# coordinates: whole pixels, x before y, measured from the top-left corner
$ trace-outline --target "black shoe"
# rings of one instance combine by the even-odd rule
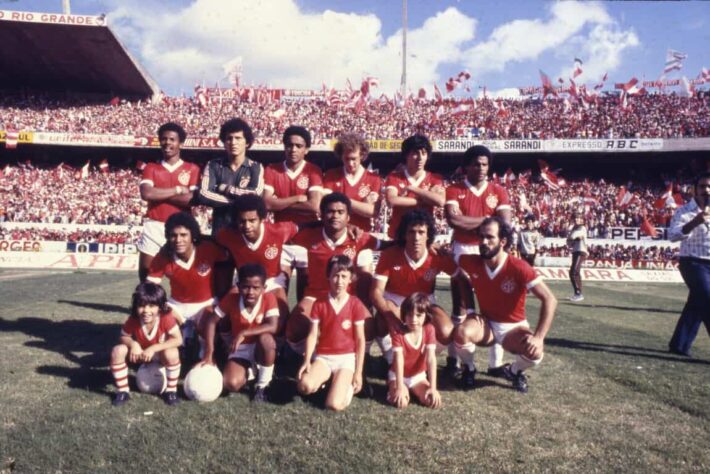
[[[487,370],[486,374],[491,377],[500,378],[506,378],[505,367],[510,364],[504,364],[504,365],[497,367],[489,367]]]
[[[464,390],[472,390],[475,386],[475,379],[477,372],[476,368],[471,369],[465,364],[461,376],[461,385]]]
[[[171,391],[167,392],[164,392],[162,397],[165,403],[170,406],[174,406],[178,404],[180,401],[177,395],[177,391]]]
[[[521,371],[516,372],[518,373],[513,373],[511,365],[508,364],[504,366],[505,374],[505,378],[511,381],[514,389],[521,393],[528,393],[528,383],[527,376]]]
[[[264,403],[268,402],[268,397],[266,391],[266,387],[256,387],[252,398],[252,402],[257,403]]]
[[[122,391],[116,393],[112,401],[112,405],[116,407],[122,406],[123,405],[130,400],[130,396],[129,392],[127,392]]]
[[[371,384],[370,385],[367,381],[363,380],[363,383],[360,392],[358,392],[357,397],[362,399],[366,398],[370,398],[370,399],[374,398],[374,390]]]
[[[458,358],[452,357],[447,357],[446,361],[446,365],[444,371],[445,375],[451,380],[455,380],[461,377],[462,373],[461,369],[458,362]]]
[[[675,348],[669,346],[669,352],[673,354],[682,356],[687,357],[692,357],[690,352],[688,351],[682,351]]]

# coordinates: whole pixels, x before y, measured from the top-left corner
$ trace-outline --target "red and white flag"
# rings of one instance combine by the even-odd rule
[[[108,159],[102,159],[99,164],[99,170],[103,173],[109,173],[109,164],[107,160]]]
[[[694,85],[691,84],[687,78],[687,77],[683,76],[680,81],[681,88],[678,94],[683,97],[693,97],[695,94],[695,90]]]
[[[18,142],[19,138],[19,132],[15,131],[8,131],[6,132],[5,143],[5,148],[8,149],[16,149],[17,147]]]
[[[669,183],[668,187],[664,193],[654,202],[654,208],[658,210],[662,210],[668,208],[674,209],[684,204],[682,197],[679,193],[674,193],[673,183]]]
[[[441,92],[437,85],[435,83],[434,86],[434,93],[437,103],[441,103],[443,101],[443,97]]]
[[[605,83],[608,78],[608,74],[606,71],[600,82],[595,85],[594,88],[595,91],[601,90],[604,86]]]
[[[621,186],[617,194],[616,201],[616,206],[622,209],[624,209],[633,204],[639,202],[639,197],[635,194],[628,190],[625,186]]]
[[[684,59],[687,59],[688,55],[684,53],[670,49],[667,49],[666,60],[663,71],[663,75],[664,75],[674,70],[679,70],[682,68]]]
[[[85,165],[79,170],[76,170],[75,176],[77,180],[83,180],[89,177],[89,161],[87,161]]]
[[[541,80],[543,89],[543,98],[550,94],[556,97],[557,93],[548,75],[541,70],[539,70]]]
[[[583,73],[583,71],[582,67],[583,63],[581,59],[577,58],[575,58],[574,63],[574,68],[572,76],[572,79],[576,79],[577,77]]]
[[[567,185],[564,179],[557,176],[557,174],[549,169],[549,164],[543,160],[537,159],[540,170],[540,175],[544,183],[547,187],[551,189],[556,190]]]
[[[451,110],[451,115],[455,116],[464,114],[473,109],[472,105],[468,104],[463,104],[463,103],[458,105],[458,106]]]
[[[701,70],[701,77],[704,81],[706,83],[710,82],[710,70],[706,69],[708,68],[703,67]]]
[[[471,74],[467,71],[463,70],[454,77],[450,77],[446,83],[446,89],[448,93],[452,92],[462,84],[467,81],[471,78]],[[471,89],[465,86],[468,91]]]
[[[655,227],[650,221],[645,213],[643,215],[643,220],[640,226],[640,232],[644,234],[653,238],[657,238],[657,231]]]

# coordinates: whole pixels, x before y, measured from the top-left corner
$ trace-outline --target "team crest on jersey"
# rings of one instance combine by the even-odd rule
[[[486,201],[485,201],[487,206],[492,209],[495,209],[498,203],[498,197],[495,195],[491,195],[486,196]]]
[[[344,320],[343,322],[342,320],[341,326],[344,330],[348,330],[351,328],[352,324],[350,320]]]
[[[393,270],[397,272],[401,270],[401,266],[397,265],[393,267]]]
[[[248,176],[246,176],[241,179],[239,183],[239,188],[245,188],[249,185],[250,181],[250,177]]]
[[[368,185],[364,185],[360,187],[358,191],[358,195],[359,197],[364,199],[365,198],[370,194],[371,190],[369,186]]]
[[[199,276],[203,276],[203,277],[209,274],[211,269],[210,265],[207,263],[201,263],[197,268],[197,272]]]
[[[267,247],[264,253],[265,258],[269,260],[271,260],[275,259],[278,255],[278,248],[274,245],[272,245]]]
[[[355,258],[356,254],[356,252],[354,248],[352,247],[348,247],[344,250],[343,254],[348,257],[352,260]]]
[[[429,282],[434,281],[438,272],[434,269],[428,269],[425,273],[423,278],[427,281]]]
[[[458,197],[458,199],[465,199],[465,194],[459,194]]]
[[[182,186],[186,186],[189,184],[190,180],[190,172],[186,170],[183,170],[179,173],[178,177],[178,181]]]
[[[509,294],[510,294],[515,290],[516,286],[515,282],[512,279],[508,278],[501,283],[501,289],[504,293]]]
[[[297,187],[302,190],[307,190],[309,186],[309,178],[306,176],[302,176],[300,177],[299,177],[296,183]]]

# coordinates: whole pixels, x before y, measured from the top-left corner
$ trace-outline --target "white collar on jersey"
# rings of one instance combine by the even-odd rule
[[[358,170],[355,172],[354,177],[351,181],[350,176],[346,170],[344,165],[343,167],[343,172],[344,176],[348,183],[352,186],[356,185],[361,179],[364,174],[365,170],[365,169],[360,163]]]
[[[347,230],[343,234],[338,240],[334,241],[329,238],[325,232],[325,228],[322,228],[322,234],[325,241],[328,246],[332,249],[333,249],[338,246],[343,244],[347,238],[348,235]]]
[[[250,322],[252,322],[256,317],[258,315],[261,308],[263,297],[263,293],[262,293],[256,303],[251,312],[248,311],[245,306],[242,297],[239,298],[240,304],[240,313],[244,318]]]
[[[171,165],[164,160],[161,161],[161,165],[165,168],[171,173],[178,169],[179,167],[183,165],[184,162],[180,159],[177,159],[179,160],[172,165]]]
[[[329,293],[328,299],[329,303],[334,310],[337,315],[340,312],[350,299],[350,295],[349,294],[346,298],[339,302],[331,295]]]
[[[155,323],[152,330],[150,331],[147,330],[147,326],[145,324],[141,323],[141,330],[148,340],[153,340],[157,333],[159,324],[160,324],[160,316],[157,316]]]
[[[265,232],[265,227],[263,221],[260,225],[260,235],[256,242],[252,243],[242,234],[241,235],[248,248],[252,251],[253,251],[257,250],[260,246],[264,238]]]
[[[502,256],[501,262],[498,267],[497,266],[494,270],[490,270],[490,268],[484,262],[484,266],[486,270],[486,272],[490,280],[491,280],[495,279],[502,269],[506,262],[508,257],[508,253],[503,253],[503,258]]]
[[[404,174],[409,183],[416,187],[420,187],[418,186],[423,182],[427,175],[427,172],[424,170],[419,178],[415,178],[409,174],[407,169],[405,167]]]
[[[422,257],[417,261],[412,260],[404,249],[404,254],[407,261],[410,266],[411,267],[415,270],[416,270],[422,266],[425,262],[429,255],[428,250],[429,249],[425,249],[425,251]]]
[[[197,248],[195,247],[191,256],[186,263],[185,261],[184,261],[177,256],[177,254],[174,255],[174,259],[175,263],[181,267],[186,270],[189,270],[192,266],[194,262]]]
[[[303,170],[306,164],[306,160],[304,158],[298,166],[297,166],[295,170],[291,170],[287,165],[286,161],[284,159],[283,164],[283,166],[286,173],[290,180],[291,179],[295,179]]]
[[[487,188],[488,184],[488,181],[486,180],[481,188],[477,188],[469,182],[467,178],[465,178],[465,184],[467,187],[475,196],[480,197]]]

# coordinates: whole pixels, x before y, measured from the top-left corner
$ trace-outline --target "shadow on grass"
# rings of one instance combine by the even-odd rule
[[[106,386],[112,384],[112,377],[107,367],[110,349],[116,343],[120,327],[114,323],[97,323],[79,320],[55,321],[48,319],[33,317],[26,317],[11,321],[0,319],[0,332],[21,332],[33,339],[24,343],[25,346],[54,352],[61,355],[68,361],[79,366],[75,367],[55,365],[38,367],[36,371],[41,374],[67,378],[68,387],[90,390],[99,393],[107,393]]]
[[[118,313],[124,315],[130,314],[130,308],[125,306],[110,304],[87,302],[82,301],[64,300],[57,300],[58,303],[65,303],[74,306],[105,312]]]
[[[684,362],[692,364],[710,365],[710,361],[684,357],[674,355],[663,349],[623,345],[605,344],[557,338],[545,338],[546,345],[572,349],[599,352],[605,352],[615,354],[638,357],[642,357],[677,362]]]
[[[633,311],[635,312],[640,311],[653,313],[680,314],[678,310],[667,310],[655,308],[611,305],[590,304],[586,304],[575,302],[563,301],[561,302],[572,306],[576,306],[590,308],[592,309],[601,308],[624,311]]]

